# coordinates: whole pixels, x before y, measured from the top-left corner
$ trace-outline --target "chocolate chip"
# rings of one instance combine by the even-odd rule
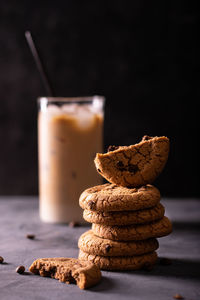
[[[89,201],[88,204],[89,208],[92,209],[94,208],[95,204],[93,201]]]
[[[97,169],[100,174],[101,172],[101,170],[99,168]]]
[[[1,255],[0,257],[0,263],[2,264],[4,261],[4,259]]]
[[[119,147],[120,146],[116,146],[112,145],[113,146],[110,145],[107,150],[107,152],[114,151],[118,149]]]
[[[176,294],[172,297],[175,299],[183,299],[185,298],[181,295],[177,293],[178,294]]]
[[[128,168],[128,171],[132,173],[136,173],[139,169],[137,165],[132,164],[132,166],[131,164]]]
[[[72,220],[69,224],[69,226],[73,228],[74,227],[79,227],[80,225],[80,223],[73,221]]]
[[[117,161],[116,166],[121,169],[122,168],[124,168],[124,165],[122,161]]]
[[[22,264],[20,267],[19,265],[16,269],[16,272],[20,274],[23,274],[25,270],[25,268]]]
[[[142,141],[146,141],[151,139],[153,138],[147,135],[145,135],[144,137],[143,135]]]
[[[159,262],[161,266],[162,265],[166,265],[164,266],[168,265],[171,265],[172,264],[172,260],[168,258],[162,258],[162,260],[161,258]]]
[[[105,247],[106,252],[108,253],[110,251],[111,247],[108,243]]]
[[[33,234],[27,234],[26,237],[27,238],[32,240],[35,239],[35,235]]]

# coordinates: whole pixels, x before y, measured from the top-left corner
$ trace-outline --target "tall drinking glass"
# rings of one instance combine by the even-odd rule
[[[83,222],[82,211],[79,206],[79,196],[84,189],[95,185],[102,184],[102,180],[95,168],[93,160],[97,152],[102,152],[103,148],[103,135],[104,109],[105,99],[101,96],[91,96],[93,97],[57,98],[52,97],[50,98],[43,97],[38,99],[39,110],[38,115],[38,143],[39,165],[39,208],[41,220],[54,223]]]

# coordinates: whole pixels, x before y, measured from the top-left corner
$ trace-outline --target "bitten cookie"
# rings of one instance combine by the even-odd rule
[[[156,252],[152,252],[147,254],[136,256],[113,257],[107,257],[95,255],[93,255],[86,253],[81,250],[79,252],[79,259],[84,260],[91,261],[101,269],[104,270],[136,270],[144,268],[153,266],[156,262],[157,260],[157,256]]]
[[[146,224],[137,225],[119,226],[111,226],[96,224],[92,224],[92,230],[94,234],[100,237],[112,240],[121,241],[127,241],[142,240],[154,237],[156,238],[168,235],[172,232],[172,224],[168,218],[164,217],[160,220],[156,221]]]
[[[107,183],[107,184],[97,186],[86,189],[81,195],[79,199],[79,204],[81,208],[86,209],[97,211],[121,211],[138,210],[152,207],[158,204],[160,200],[160,193],[158,189],[152,185],[146,184],[148,185],[138,188],[128,188],[119,186],[112,184]]]
[[[106,179],[110,182],[116,184],[120,186],[131,187],[135,187],[144,185],[148,183],[152,183],[156,178],[162,171],[165,165],[168,158],[169,148],[169,140],[166,136],[158,137],[154,137],[144,136],[141,142],[137,144],[128,146],[110,146],[107,153],[103,154],[97,153],[94,161],[97,171]]]
[[[141,210],[133,211],[128,211],[110,212],[94,211],[85,209],[83,212],[83,217],[87,222],[91,223],[109,225],[120,225],[118,226],[124,225],[137,224],[141,224],[151,222],[160,219],[164,216],[165,211],[164,206],[160,203],[159,203],[154,207],[150,208]]]
[[[72,258],[64,258],[43,258],[35,260],[30,267],[29,271],[35,274],[39,274],[40,276],[47,277],[51,277],[57,279],[61,282],[70,283],[76,283],[80,289],[85,289],[90,287],[96,284],[100,281],[101,277],[101,273],[100,269],[96,265],[89,261]]]
[[[159,247],[158,241],[154,238],[141,241],[125,242],[119,242],[103,238],[100,238],[95,235],[94,234],[91,229],[81,235],[78,242],[78,246],[82,251],[87,253],[90,254],[104,256],[128,256],[139,255],[151,252],[155,250]]]

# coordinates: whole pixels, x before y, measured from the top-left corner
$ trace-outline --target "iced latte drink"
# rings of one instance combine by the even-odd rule
[[[93,160],[97,152],[102,152],[104,109],[104,98],[99,96],[78,98],[39,98],[38,129],[39,168],[39,196],[40,216],[43,221],[56,223],[83,222],[82,211],[79,206],[79,197],[82,191],[87,188],[95,185],[102,184],[102,180],[96,171]]]

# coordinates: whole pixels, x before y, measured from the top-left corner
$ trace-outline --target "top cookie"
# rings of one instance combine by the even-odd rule
[[[121,186],[130,187],[136,187],[144,185],[148,183],[152,183],[156,178],[162,171],[166,163],[168,157],[169,149],[169,140],[166,136],[158,137],[154,137],[144,136],[141,142],[137,144],[128,146],[110,146],[107,153],[103,154],[97,153],[94,161],[97,171],[106,179],[110,182]]]
[[[88,209],[96,211],[123,211],[138,210],[152,207],[159,203],[160,199],[160,193],[158,189],[152,185],[147,185],[140,188],[130,188],[122,187],[112,184],[107,183],[103,185],[99,185],[85,190],[81,195],[79,199],[79,205],[84,209]]]

